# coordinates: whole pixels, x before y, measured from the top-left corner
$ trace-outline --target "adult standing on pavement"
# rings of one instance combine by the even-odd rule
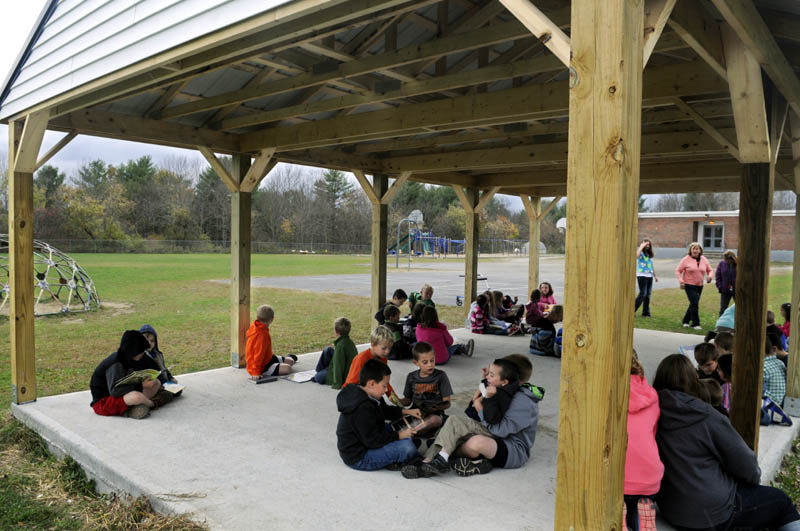
[[[700,330],[699,307],[699,301],[702,293],[704,280],[709,284],[712,280],[713,271],[708,261],[703,255],[703,250],[699,242],[693,242],[689,245],[687,254],[681,261],[676,269],[676,275],[680,284],[680,288],[685,291],[689,304],[682,321],[683,327],[687,328],[691,326],[695,329]]]
[[[636,273],[639,292],[635,302],[635,313],[642,305],[642,317],[651,317],[649,305],[653,286],[653,281],[658,281],[657,275],[655,274],[653,261],[654,253],[650,239],[644,239],[641,243],[637,251],[637,266]]]
[[[720,308],[719,315],[721,316],[727,308],[731,299],[735,299],[735,288],[736,276],[737,258],[734,252],[729,250],[724,253],[723,259],[719,264],[715,272],[716,286],[720,294]]]

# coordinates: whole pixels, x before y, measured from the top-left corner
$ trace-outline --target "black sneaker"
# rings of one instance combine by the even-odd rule
[[[450,467],[447,461],[438,453],[431,462],[422,462],[421,469],[424,474],[428,474],[428,476],[437,475],[449,471]]]
[[[384,468],[389,471],[400,471],[407,465],[404,463],[396,462],[390,464],[385,467]]]
[[[481,474],[485,474],[491,471],[493,467],[492,463],[487,459],[472,459],[465,457],[460,457],[451,461],[451,467],[458,476],[465,477]]]
[[[404,465],[401,469],[401,473],[404,478],[409,479],[414,479],[430,477],[436,473],[431,473],[423,467],[422,463],[413,463]]]

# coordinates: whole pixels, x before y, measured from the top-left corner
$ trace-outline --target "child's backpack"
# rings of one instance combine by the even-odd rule
[[[761,415],[760,422],[761,425],[769,425],[773,424],[783,426],[792,426],[792,419],[784,412],[780,406],[768,397],[764,396],[762,399]]]
[[[544,329],[537,327],[532,327],[531,332],[531,338],[529,348],[529,353],[536,355],[561,357],[561,349],[559,344],[557,349],[556,346],[556,333],[553,331]]]

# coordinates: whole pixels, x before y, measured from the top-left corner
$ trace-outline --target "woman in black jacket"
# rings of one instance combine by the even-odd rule
[[[656,373],[653,386],[658,392],[661,412],[656,437],[660,456],[665,466],[665,473],[661,483],[661,489],[656,499],[663,516],[679,529],[727,530],[732,529],[777,529],[783,531],[800,530],[800,516],[788,496],[779,489],[760,485],[760,470],[754,454],[724,416],[707,403],[707,394],[699,382],[696,371],[688,358],[680,354],[672,354],[661,361]]]

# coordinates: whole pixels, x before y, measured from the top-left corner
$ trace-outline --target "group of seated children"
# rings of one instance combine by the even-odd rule
[[[90,405],[96,414],[104,416],[125,416],[137,419],[143,419],[150,415],[151,410],[162,406],[173,400],[180,392],[174,394],[164,389],[162,385],[177,382],[165,365],[163,353],[158,348],[157,333],[153,327],[146,324],[138,330],[128,330],[124,332],[118,349],[99,364],[93,372],[90,382],[92,398]],[[146,375],[139,378],[131,378],[131,373],[143,370],[158,371],[157,379]]]
[[[337,448],[344,463],[357,470],[376,470],[385,468],[402,471],[405,478],[429,477],[453,469],[460,477],[484,473],[495,467],[518,468],[528,460],[535,437],[538,418],[538,403],[544,391],[527,383],[533,368],[525,356],[515,355],[496,360],[484,372],[485,382],[475,394],[468,410],[473,417],[447,416],[443,412],[450,407],[451,386],[445,372],[436,368],[435,352],[429,344],[420,340],[413,349],[414,363],[417,369],[407,375],[403,398],[397,402],[412,409],[389,405],[383,399],[383,395],[395,396],[389,381],[391,372],[383,357],[372,357],[372,349],[359,354],[365,361],[358,366],[354,360],[346,386],[337,397],[337,406],[340,416],[337,426]],[[437,431],[435,438],[428,440],[424,458],[419,454],[420,438]],[[379,348],[382,338],[374,336],[370,342]]]

